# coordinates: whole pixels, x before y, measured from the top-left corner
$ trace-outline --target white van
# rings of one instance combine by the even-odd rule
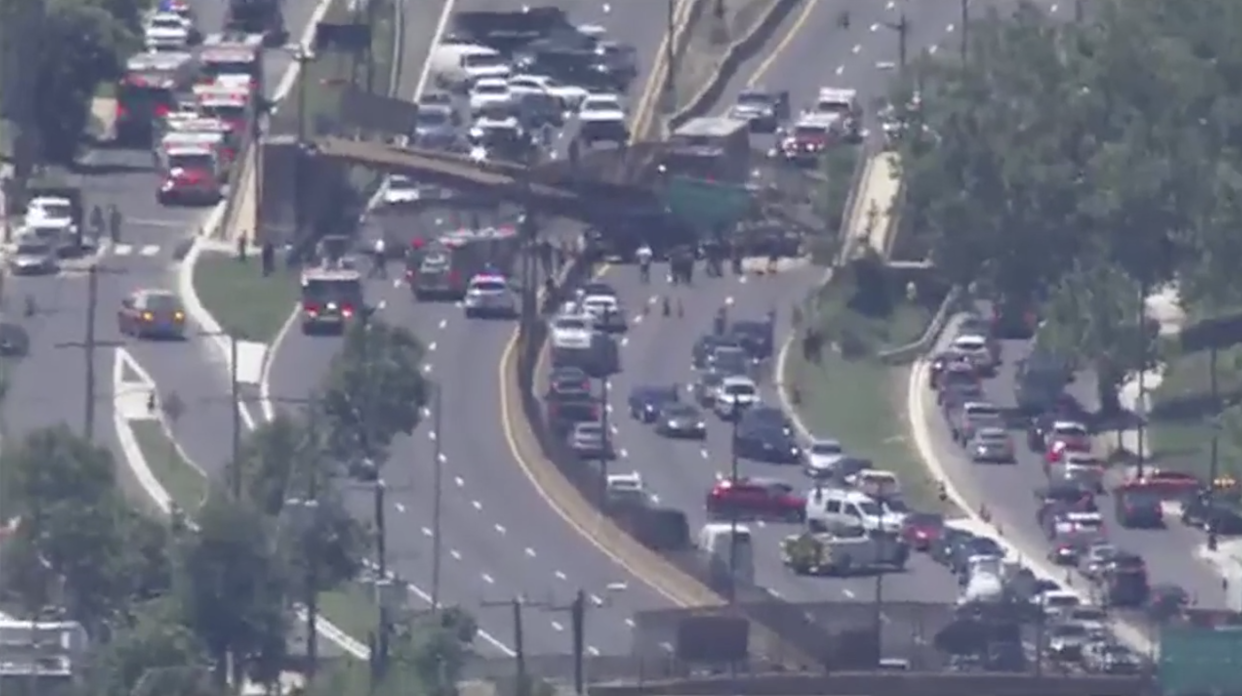
[[[806,507],[806,518],[808,526],[815,531],[825,531],[844,522],[852,521],[860,524],[869,531],[899,532],[902,524],[901,516],[887,511],[872,497],[858,490],[841,488],[816,488],[807,496]]]
[[[507,79],[511,73],[511,68],[506,58],[496,50],[483,46],[471,44],[441,44],[434,49],[431,59],[433,77],[440,86],[455,89],[466,89],[480,78],[500,78]]]
[[[733,568],[735,576],[743,582],[754,584],[755,571],[752,533],[747,525],[736,525],[736,538],[733,537],[734,528],[731,522],[712,522],[704,525],[700,531],[698,543],[699,550],[720,562],[725,569],[729,568],[730,554],[735,554]]]

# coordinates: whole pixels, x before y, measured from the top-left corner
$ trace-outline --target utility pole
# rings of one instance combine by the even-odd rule
[[[310,527],[306,531],[304,548],[307,564],[306,575],[307,647],[307,681],[313,683],[317,671],[318,651],[318,554],[315,546],[318,527],[318,457],[317,448],[311,451],[311,467],[307,495],[312,513]],[[312,423],[311,432],[316,431]],[[313,414],[310,419],[316,419]]]
[[[664,113],[670,115],[676,110],[676,59],[675,32],[675,0],[667,0],[666,33],[665,53],[666,71]]]
[[[1085,15],[1084,0],[1074,0],[1074,17],[1075,21],[1081,23],[1084,19]]]
[[[88,441],[93,439],[95,424],[97,379],[95,374],[96,350],[101,347],[122,347],[123,343],[111,341],[106,342],[97,340],[96,314],[98,307],[99,295],[99,273],[115,274],[122,275],[123,271],[100,268],[97,263],[93,263],[88,267],[87,302],[83,340],[76,342],[60,342],[53,345],[57,348],[78,348],[83,350],[85,365],[85,392],[83,422],[83,434]]]
[[[385,495],[386,485],[382,478],[377,478],[374,485],[374,522],[376,529],[376,567],[375,571],[377,583],[381,582],[388,577],[387,564],[386,537]],[[376,648],[379,673],[382,675],[387,665],[389,642],[389,620],[386,602],[379,601]]]
[[[1145,379],[1147,368],[1148,351],[1144,341],[1140,362],[1140,368],[1137,379],[1138,399],[1136,403],[1138,414],[1136,451],[1136,477],[1141,480],[1144,476],[1146,423],[1147,411],[1146,405],[1147,401]],[[1148,292],[1146,278],[1139,285],[1139,295],[1137,324],[1141,334],[1146,320],[1146,297]]]
[[[494,607],[507,605],[511,607],[513,624],[513,647],[516,671],[515,678],[515,690],[516,696],[530,696],[529,682],[527,674],[526,656],[524,646],[523,608],[527,603],[524,597],[519,594],[507,600],[501,601],[482,600],[479,604],[484,607]]]
[[[961,0],[960,4],[961,16],[961,57],[964,65],[968,57],[969,33],[969,0]]]
[[[442,483],[443,465],[441,447],[442,427],[442,390],[437,383],[434,388],[433,439],[433,529],[433,548],[431,594],[432,612],[438,612],[440,607],[439,599],[442,555],[442,525]]]
[[[1209,511],[1214,509],[1216,485],[1219,474],[1219,442],[1221,409],[1218,380],[1218,349],[1216,344],[1213,340],[1209,349],[1209,388],[1213,414],[1212,423],[1212,432],[1210,446],[1210,467],[1208,481],[1209,486],[1207,491]],[[1217,526],[1214,521],[1208,525],[1207,548],[1212,551],[1216,551],[1218,547],[1218,537]],[[1211,514],[1209,521],[1215,516]]]
[[[609,470],[609,458],[613,444],[610,432],[610,421],[608,413],[608,407],[610,395],[610,379],[606,376],[601,379],[601,399],[600,408],[601,430],[601,450],[599,458],[599,463],[601,470],[600,504],[606,508],[608,503],[607,490]]]
[[[875,576],[874,623],[874,649],[878,660],[881,656],[882,638],[882,634],[885,617],[883,609],[884,605],[884,573],[876,573]]]
[[[231,481],[234,498],[239,501],[242,496],[241,445],[241,399],[238,369],[238,346],[239,338],[236,332],[232,332],[228,334],[230,358],[230,380],[232,432],[232,462]]]
[[[734,505],[730,507],[729,569],[730,577],[728,601],[731,605],[736,603],[737,565],[737,544],[739,516],[738,506]],[[741,415],[741,405],[739,400],[735,397],[730,409],[731,431],[730,456],[730,477],[731,485],[736,488],[739,477],[739,459],[737,445],[738,428]]]

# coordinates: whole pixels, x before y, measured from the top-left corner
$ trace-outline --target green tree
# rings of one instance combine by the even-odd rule
[[[115,79],[120,73],[123,58],[127,50],[136,47],[133,28],[112,14],[109,7],[133,3],[112,2],[102,5],[86,0],[49,0],[38,45],[40,52],[33,64],[38,71],[37,88],[33,96],[33,109],[40,132],[43,153],[51,162],[72,163],[89,117],[89,104],[99,83]]]
[[[91,671],[93,689],[103,696],[131,696],[141,679],[155,671],[180,668],[200,668],[207,664],[208,656],[199,638],[185,625],[181,606],[173,597],[166,596],[137,606],[131,623],[118,629],[107,643],[103,644]]]
[[[415,336],[403,327],[393,326],[375,317],[365,322],[356,322],[348,331],[342,348],[332,361],[322,396],[322,408],[329,436],[328,453],[339,461],[351,462],[360,457],[382,462],[386,457],[387,449],[395,435],[411,433],[421,419],[422,411],[428,400],[430,386],[421,370],[425,349]]]
[[[245,674],[260,683],[270,683],[277,677],[285,652],[285,637],[288,624],[287,573],[275,547],[270,520],[246,500],[235,500],[227,495],[211,495],[198,513],[198,533],[185,536],[178,552],[175,588],[188,625],[201,640],[222,684],[226,675],[224,669],[230,655],[233,659],[235,683]]]
[[[2,490],[6,500],[5,508],[9,514],[31,520],[39,520],[45,509],[58,503],[77,503],[100,500],[113,491],[115,484],[115,467],[110,453],[73,434],[66,425],[31,431],[12,449],[3,454],[4,463],[0,470],[3,481]]]
[[[313,435],[302,420],[282,412],[272,420],[258,426],[245,441],[242,450],[242,474],[244,478],[243,491],[264,514],[271,516],[279,515],[287,499],[293,496],[296,491],[305,490],[305,481],[298,482],[298,477],[307,475],[305,463],[314,456],[312,439]]]

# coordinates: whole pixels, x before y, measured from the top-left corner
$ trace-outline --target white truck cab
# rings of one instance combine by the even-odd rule
[[[728,522],[709,522],[702,527],[699,534],[698,545],[699,550],[721,564],[724,570],[729,570],[731,565],[735,575],[740,581],[753,583],[755,577],[753,539],[750,528],[745,525],[734,525]],[[730,564],[731,555],[735,563]]]

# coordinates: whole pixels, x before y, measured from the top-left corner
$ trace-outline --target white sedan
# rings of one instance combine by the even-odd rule
[[[397,205],[416,202],[421,199],[421,191],[419,186],[407,176],[401,175],[390,175],[381,196],[384,205]]]
[[[844,448],[841,442],[833,439],[817,439],[812,441],[805,450],[806,464],[806,474],[813,478],[824,478],[833,476],[837,465],[845,456]]]

